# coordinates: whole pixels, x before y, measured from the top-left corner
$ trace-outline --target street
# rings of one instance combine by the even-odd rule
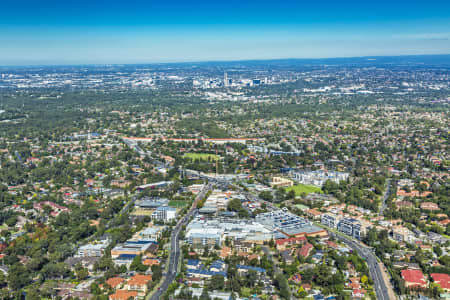
[[[392,300],[396,298],[388,292],[390,287],[389,283],[385,282],[382,272],[381,267],[371,250],[362,246],[358,243],[348,238],[330,232],[330,235],[333,236],[352,248],[355,251],[364,259],[365,259],[369,268],[370,275],[374,282],[374,286],[377,298],[383,300]]]
[[[386,184],[387,187],[386,188],[385,192],[383,196],[383,200],[380,207],[379,215],[383,215],[385,208],[386,210],[387,204],[386,202],[390,195],[391,181],[390,177],[389,179],[388,177]]]
[[[207,184],[203,189],[197,196],[194,201],[190,209],[186,215],[178,222],[171,236],[171,251],[169,257],[169,266],[167,274],[164,278],[162,283],[159,288],[149,299],[154,300],[158,300],[164,293],[168,288],[170,284],[174,281],[177,274],[178,265],[181,253],[179,247],[179,234],[183,225],[185,225],[193,215],[198,203],[201,199],[205,197],[206,193],[212,188],[212,184]]]

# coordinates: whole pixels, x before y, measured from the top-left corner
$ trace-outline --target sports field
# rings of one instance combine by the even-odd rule
[[[218,155],[205,153],[186,153],[182,156],[185,158],[189,158],[193,160],[206,160],[204,161],[210,160],[214,161],[220,159],[220,158]]]
[[[182,208],[182,207],[186,206],[187,202],[186,201],[176,200],[172,200],[170,201],[169,201],[168,205],[172,207],[178,208]]]
[[[292,191],[293,189],[297,197],[303,193],[309,194],[310,193],[323,193],[321,189],[321,188],[315,186],[309,185],[299,184],[291,187],[287,187],[286,190],[286,192]]]

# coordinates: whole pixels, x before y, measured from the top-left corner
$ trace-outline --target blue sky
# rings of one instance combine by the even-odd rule
[[[106,63],[133,63],[288,58],[344,57],[357,56],[428,54],[450,54],[450,1],[420,1],[408,0],[354,1],[336,0],[332,1],[250,0],[203,1],[199,0],[172,1],[132,0],[89,0],[0,0],[0,65]]]

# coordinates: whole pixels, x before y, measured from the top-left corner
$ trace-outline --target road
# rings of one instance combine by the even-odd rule
[[[262,246],[261,248],[267,257],[270,261],[274,261],[273,257],[268,246]],[[279,268],[277,263],[275,263],[274,265],[273,263],[274,270],[274,274],[282,273]]]
[[[371,250],[348,238],[334,233],[330,232],[330,234],[353,249],[355,251],[367,262],[369,269],[370,275],[374,282],[374,286],[377,298],[383,300],[394,300],[396,296],[394,296],[391,288],[388,282],[386,282],[386,277],[383,276],[382,272],[385,272],[381,269],[382,265],[378,263],[376,257]],[[391,289],[391,291],[388,290]]]
[[[384,211],[385,210],[387,206],[386,202],[390,195],[391,184],[391,180],[392,179],[388,178],[386,183],[386,187],[387,186],[384,194],[382,203],[380,207],[379,214],[380,216],[383,215]]]
[[[158,300],[164,293],[168,288],[170,284],[174,281],[176,276],[181,253],[179,246],[179,235],[182,228],[189,220],[193,215],[197,206],[198,202],[205,197],[206,193],[212,188],[212,184],[207,184],[204,188],[197,196],[194,201],[189,211],[183,218],[179,220],[174,229],[171,236],[171,251],[169,257],[169,265],[168,270],[166,275],[163,279],[163,281],[159,288],[149,299],[152,300]]]

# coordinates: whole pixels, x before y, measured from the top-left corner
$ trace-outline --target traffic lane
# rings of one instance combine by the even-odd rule
[[[363,259],[367,261],[369,268],[369,273],[374,281],[375,289],[377,293],[377,297],[380,299],[389,299],[389,296],[387,296],[387,287],[384,281],[381,276],[381,272],[377,260],[373,256],[370,250],[362,248],[361,246],[351,240],[350,240],[339,235],[335,235],[338,239],[342,241],[351,247],[359,253]]]

